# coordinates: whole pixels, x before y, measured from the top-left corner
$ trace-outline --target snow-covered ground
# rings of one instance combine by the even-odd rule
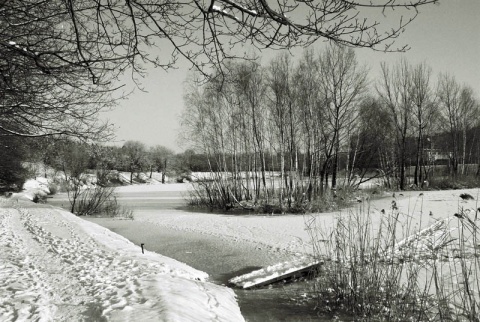
[[[206,274],[174,260],[151,252],[142,253],[140,248],[117,234],[59,209],[24,201],[21,194],[8,199],[0,199],[0,321],[28,320],[48,321],[52,320],[69,321],[86,320],[139,321],[239,321],[243,320],[233,292],[227,288],[209,283]],[[312,252],[310,232],[307,226],[332,227],[339,213],[308,215],[237,215],[189,212],[179,209],[168,209],[160,212],[154,209],[145,209],[135,213],[135,221],[151,226],[160,226],[182,231],[194,231],[213,238],[241,244],[249,244],[279,254],[288,254],[293,261]],[[390,212],[393,203],[403,215],[411,219],[413,230],[419,231],[442,219],[448,218],[463,208],[473,219],[476,212],[479,189],[451,191],[413,191],[357,204],[352,210],[367,206],[373,217],[374,224],[379,222],[386,212]],[[189,184],[169,184],[165,185],[137,185],[120,187],[117,192],[121,196],[148,194],[151,199],[155,192],[188,191]],[[475,200],[464,201],[458,196],[465,192],[471,194]],[[456,217],[450,223],[459,225]]]
[[[140,248],[124,238],[100,226],[83,220],[68,212],[48,206],[37,205],[19,198],[11,199],[0,198],[0,321],[216,321],[244,321],[232,290],[207,282],[208,275],[172,259],[147,251],[143,255]]]
[[[278,259],[274,263],[266,259],[263,270],[256,271],[254,276],[247,275],[230,281],[242,287],[249,286],[288,272],[302,268],[312,260],[302,258],[306,255],[314,255],[311,234],[315,235],[319,227],[327,232],[333,228],[337,219],[349,211],[357,212],[363,214],[370,211],[373,229],[379,228],[382,218],[392,213],[392,207],[397,208],[399,213],[398,245],[413,244],[407,237],[416,233],[414,245],[421,247],[426,242],[436,244],[447,230],[454,239],[461,224],[459,219],[453,215],[463,210],[473,220],[478,207],[479,188],[464,190],[432,191],[413,191],[384,195],[381,199],[372,200],[358,199],[361,201],[350,209],[331,213],[300,215],[240,215],[190,212],[180,209],[170,209],[163,211],[152,209],[144,209],[135,213],[135,220],[151,227],[159,226],[180,231],[190,231],[206,235],[219,242],[233,242],[239,245],[249,244],[273,254]],[[148,187],[136,186],[134,187],[121,187],[118,191],[128,197],[128,193],[147,191],[151,194],[156,187]],[[165,189],[180,191],[189,189],[187,184],[173,184],[157,188],[160,196]],[[475,200],[464,200],[459,197],[463,193],[469,193]],[[408,230],[404,225],[408,224]]]
[[[312,249],[310,232],[306,225],[314,225],[328,228],[333,226],[337,217],[349,211],[365,211],[360,208],[368,209],[372,216],[373,224],[379,223],[384,213],[392,213],[392,201],[401,213],[410,219],[412,233],[434,224],[437,220],[452,217],[461,207],[473,214],[479,206],[476,200],[464,201],[459,197],[461,193],[469,193],[478,200],[480,189],[466,189],[462,190],[429,191],[411,191],[400,193],[396,193],[395,197],[388,195],[376,200],[364,200],[354,206],[349,210],[328,213],[300,215],[239,215],[211,213],[201,213],[176,209],[161,211],[153,209],[148,209],[135,212],[135,221],[186,231],[193,231],[231,241],[253,243],[260,247],[302,256],[306,253],[311,253]],[[129,186],[119,187],[117,191],[122,196],[130,193],[134,194],[135,198],[144,192],[151,196],[153,192],[175,191],[180,192],[188,190],[189,184],[169,184],[167,185]]]

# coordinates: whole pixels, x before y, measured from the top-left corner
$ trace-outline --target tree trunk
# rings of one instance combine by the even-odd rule
[[[167,159],[165,159],[164,162],[164,166],[162,172],[162,184],[165,184],[166,173],[167,169]]]
[[[462,153],[462,175],[464,175],[466,174],[465,167],[466,149],[466,125],[464,125],[463,132],[463,136]]]
[[[399,172],[400,170],[399,178],[400,176],[399,189],[401,190],[405,190],[405,168],[406,164],[405,147],[405,138],[403,138],[402,141],[402,145],[400,153]]]
[[[335,146],[335,154],[332,167],[332,186],[331,184],[332,189],[336,189],[337,183],[337,179],[338,163],[339,145],[339,138],[337,134],[337,136]]]
[[[417,147],[416,160],[414,174],[414,184],[418,187],[420,186],[421,182],[421,175],[422,177],[421,170],[421,166],[420,162],[422,146],[421,143],[421,130],[417,138]]]

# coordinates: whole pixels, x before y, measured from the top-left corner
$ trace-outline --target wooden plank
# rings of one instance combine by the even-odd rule
[[[259,287],[271,284],[279,281],[302,276],[313,271],[324,262],[308,257],[303,257],[303,258],[288,262],[281,263],[266,267],[240,276],[235,277],[229,280],[229,283],[242,288],[246,289],[255,287]]]

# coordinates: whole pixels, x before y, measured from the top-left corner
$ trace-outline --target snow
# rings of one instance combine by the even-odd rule
[[[127,193],[138,193],[140,194],[148,192],[176,191],[181,192],[185,192],[189,191],[192,187],[190,184],[186,183],[185,184],[181,183],[168,183],[170,184],[147,185],[128,185],[115,188],[116,193],[122,194]]]
[[[46,192],[47,193],[49,193],[48,185],[48,181],[46,178],[42,177],[38,177],[37,179],[31,179],[27,180],[24,184],[23,189],[29,191],[37,189],[40,189]]]
[[[229,13],[225,10],[224,10],[220,7],[216,5],[213,5],[212,8],[213,11],[215,11],[225,14],[229,15],[227,14]]]
[[[76,321],[80,320],[137,321],[244,321],[232,290],[228,288],[208,282],[208,275],[170,258],[146,250],[143,255],[140,247],[120,236],[102,227],[84,220],[64,210],[24,201],[20,193],[17,199],[0,198],[0,321]],[[41,183],[35,184],[31,182],[26,185],[33,189],[41,189]],[[29,195],[28,190],[23,195]]]
[[[288,274],[300,271],[318,264],[321,262],[311,257],[303,257],[295,260],[268,266],[264,268],[230,279],[229,282],[239,287],[246,289],[263,283]]]
[[[211,213],[201,213],[174,209],[166,211],[152,210],[147,209],[135,212],[135,220],[150,225],[156,225],[182,231],[192,231],[212,236],[218,239],[253,244],[260,248],[289,253],[293,256],[301,256],[312,253],[311,231],[306,226],[315,221],[315,225],[329,228],[334,226],[337,217],[346,214],[347,210],[319,214],[295,215],[291,214],[283,215],[239,215]],[[459,195],[463,192],[471,193],[478,200],[478,189],[465,189],[463,190],[431,191],[426,192],[416,191],[402,192],[403,196],[397,193],[395,198],[387,195],[377,200],[364,201],[355,205],[351,210],[355,212],[360,211],[362,207],[368,207],[372,215],[373,225],[379,225],[382,217],[382,210],[387,213],[391,213],[392,200],[396,202],[398,209],[404,218],[410,218],[412,225],[412,230],[418,231],[431,225],[440,220],[450,217],[460,209],[475,211],[478,207],[475,200],[465,202],[460,199]],[[120,196],[130,193],[137,195],[148,192],[176,191],[180,192],[190,190],[191,184],[166,184],[164,185],[138,185],[121,187],[117,190]],[[398,236],[403,239],[408,236]]]
[[[103,318],[114,321],[138,320],[187,321],[243,321],[233,290],[207,282],[208,275],[167,257],[147,251],[143,255],[139,246],[108,230],[59,209],[24,202],[19,193],[16,198],[0,199],[0,321],[25,320],[75,320],[86,316],[92,320]],[[135,212],[135,221],[152,227],[160,226],[179,231],[191,231],[210,236],[219,242],[225,241],[252,245],[276,254],[287,262],[271,265],[233,280],[243,287],[296,270],[313,263],[308,255],[313,255],[311,228],[318,226],[333,228],[337,218],[347,211],[305,215],[238,215],[190,212],[180,209],[143,209]],[[367,207],[372,215],[372,226],[378,225],[385,213],[390,213],[393,201],[400,212],[400,221],[408,217],[412,224],[413,237],[398,236],[398,251],[412,243],[430,245],[441,243],[444,231],[451,232],[459,226],[459,220],[452,216],[462,210],[473,219],[476,212],[479,189],[465,189],[450,191],[410,191],[394,196],[386,195],[377,200],[363,201],[353,207],[350,211],[361,211]],[[119,199],[145,194],[150,198],[157,192],[184,192],[192,188],[190,184],[125,185],[118,188]],[[29,183],[29,189],[45,189],[45,183]],[[460,193],[470,193],[476,200],[462,201]]]
[[[205,236],[209,236],[218,243],[235,243],[239,245],[249,245],[272,255],[278,259],[272,263],[266,260],[264,266],[270,266],[282,261],[294,262],[306,255],[314,256],[312,236],[319,227],[327,232],[334,227],[338,218],[350,211],[362,213],[368,208],[371,215],[372,229],[377,229],[385,216],[392,213],[392,202],[395,202],[399,212],[399,222],[410,222],[409,234],[399,230],[397,238],[398,245],[410,245],[414,239],[416,247],[423,245],[436,247],[441,244],[446,232],[450,235],[457,233],[460,221],[452,216],[462,208],[472,219],[478,206],[476,200],[464,201],[459,197],[462,192],[469,193],[478,199],[479,189],[465,189],[463,190],[431,191],[412,191],[397,193],[395,197],[387,193],[381,198],[368,200],[361,197],[362,203],[357,203],[349,210],[336,211],[330,213],[299,215],[285,215],[235,214],[203,213],[178,209],[159,210],[155,209],[143,209],[135,211],[135,221],[151,228],[158,226],[170,230],[200,233]],[[162,197],[161,191],[180,191],[189,189],[190,184],[174,184],[172,185],[122,187],[118,190],[122,198],[134,198],[148,192],[149,199],[155,190],[159,192],[157,199]],[[417,233],[419,234],[408,239],[408,235]],[[403,251],[400,246],[395,252]]]
[[[152,178],[151,178],[146,174],[142,172],[138,173],[135,173],[132,178],[134,184],[137,184],[139,178],[142,182],[142,184],[161,184],[162,173],[160,172],[153,172],[152,174]],[[130,184],[130,172],[112,172],[112,175],[116,175],[116,178],[123,184]],[[167,176],[165,179],[167,182],[169,179]]]
[[[38,177],[37,179],[33,179],[27,180],[24,184],[22,192],[18,193],[12,193],[11,198],[12,200],[16,200],[33,201],[36,196],[44,196],[49,195],[50,191],[48,187],[48,182],[46,178]]]

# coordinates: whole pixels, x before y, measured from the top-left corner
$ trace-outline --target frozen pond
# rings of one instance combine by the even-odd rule
[[[119,202],[135,209],[135,220],[88,219],[111,229],[138,245],[144,243],[149,250],[174,258],[209,274],[214,282],[224,285],[229,278],[263,267],[294,259],[306,253],[312,252],[312,248],[306,224],[313,219],[323,227],[334,227],[336,218],[349,211],[362,214],[362,208],[371,215],[371,229],[379,229],[384,217],[394,206],[402,216],[398,228],[400,234],[407,222],[410,233],[406,235],[398,234],[398,242],[414,232],[418,232],[443,220],[448,220],[456,232],[461,225],[461,221],[453,215],[461,211],[474,219],[478,214],[478,202],[480,193],[479,189],[471,189],[436,191],[408,191],[395,194],[384,194],[383,198],[357,203],[350,209],[335,212],[309,215],[235,215],[228,213],[203,213],[186,209],[182,196],[189,185],[183,184],[170,184],[154,186],[126,186],[118,189]],[[248,321],[330,321],[331,317],[317,317],[314,311],[314,303],[301,300],[308,297],[309,282],[301,282],[276,287],[253,290],[235,290],[241,310]],[[51,200],[58,205],[68,206],[68,201],[60,195]],[[473,200],[465,200],[460,196],[463,192],[473,196]]]
[[[142,242],[147,249],[175,259],[208,273],[212,281],[221,284],[226,284],[230,278],[273,264],[291,259],[293,255],[288,251],[281,250],[248,240],[235,238],[226,238],[220,231],[218,235],[200,231],[195,225],[196,220],[201,220],[202,216],[208,217],[213,215],[193,212],[186,209],[182,188],[174,189],[175,185],[166,185],[167,189],[157,189],[153,187],[139,191],[126,187],[118,192],[118,198],[119,202],[134,209],[135,220],[117,220],[105,218],[88,218],[88,220],[103,226],[123,236],[139,246]],[[310,286],[308,281],[251,290],[234,289],[242,312],[247,321],[330,321],[328,317],[318,317],[314,311],[315,301],[304,301]],[[49,200],[50,204],[67,207],[68,201],[65,195],[60,194]],[[185,216],[192,219],[193,228],[189,229],[182,224],[174,225],[175,221],[185,222]],[[161,218],[166,218],[163,224]]]

